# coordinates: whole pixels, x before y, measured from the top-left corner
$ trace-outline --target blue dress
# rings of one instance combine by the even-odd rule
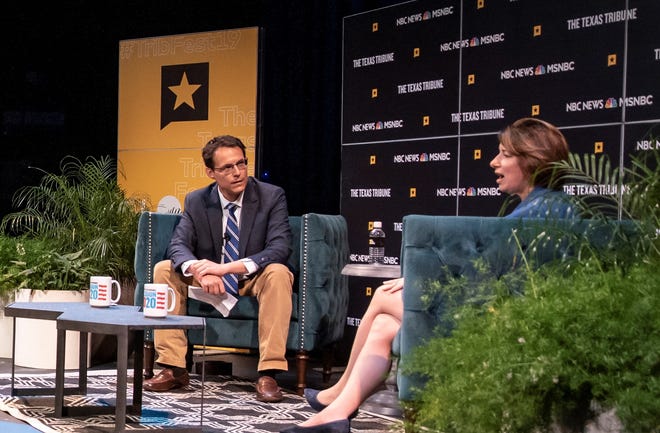
[[[577,216],[577,211],[569,196],[561,191],[557,191],[537,186],[530,193],[511,213],[506,216],[506,218],[543,218],[560,219],[573,218]]]

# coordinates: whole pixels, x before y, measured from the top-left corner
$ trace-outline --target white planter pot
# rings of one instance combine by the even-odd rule
[[[15,364],[22,367],[46,369],[56,369],[56,349],[57,333],[56,322],[51,320],[16,318],[16,339]],[[21,289],[16,294],[15,298],[16,302],[88,302],[88,291],[37,290],[29,289]],[[79,365],[79,333],[74,331],[66,331],[66,340],[65,369],[77,369]],[[11,333],[9,339],[11,342]]]
[[[11,353],[12,346],[13,324],[13,318],[9,317],[5,317],[4,312],[4,307],[7,303],[12,302],[4,299],[0,299],[0,358],[11,358],[12,352]]]

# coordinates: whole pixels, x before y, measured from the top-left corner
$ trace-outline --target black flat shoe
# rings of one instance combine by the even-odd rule
[[[304,396],[311,408],[318,412],[319,412],[326,408],[327,406],[323,404],[318,401],[318,395],[321,390],[317,390],[310,388],[304,388]],[[359,409],[358,407],[353,413],[349,415],[349,419],[353,419],[358,415]]]
[[[343,420],[334,421],[332,422],[309,427],[293,426],[280,431],[280,433],[350,433],[350,421],[347,419],[341,419]]]
[[[304,388],[304,396],[311,408],[318,412],[322,411],[326,406],[319,402],[317,397],[320,391],[310,388]]]

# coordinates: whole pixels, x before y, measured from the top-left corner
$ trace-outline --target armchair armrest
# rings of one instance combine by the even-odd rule
[[[406,357],[417,347],[423,344],[438,332],[450,332],[444,328],[440,318],[443,312],[442,300],[430,310],[423,300],[423,295],[432,282],[444,282],[453,276],[475,276],[474,264],[476,259],[481,258],[487,262],[491,272],[500,275],[513,267],[519,256],[515,243],[509,242],[513,229],[521,225],[518,220],[493,217],[472,217],[408,215],[403,218],[403,227],[401,253],[401,264],[404,281],[403,298],[404,310],[401,328],[393,345],[393,352],[401,357],[401,365],[405,364]],[[415,389],[423,384],[423,378],[404,375],[399,368],[397,372],[400,400],[411,400]]]
[[[348,278],[340,273],[349,259],[349,252],[347,223],[343,216],[308,213],[302,216],[302,232],[300,240],[300,262],[298,316],[300,321],[299,350],[310,350],[340,340],[344,331],[348,302]]]
[[[153,267],[159,261],[165,259],[168,246],[173,232],[181,217],[179,214],[168,214],[145,211],[140,215],[136,243],[134,264],[136,279],[136,285],[134,299],[134,305],[143,306],[143,298],[144,284],[153,282]]]

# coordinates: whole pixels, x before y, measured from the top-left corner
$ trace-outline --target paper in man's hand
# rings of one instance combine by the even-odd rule
[[[210,304],[224,316],[222,317],[227,317],[238,300],[236,297],[228,293],[221,295],[215,295],[207,293],[200,287],[188,285],[188,297]]]

